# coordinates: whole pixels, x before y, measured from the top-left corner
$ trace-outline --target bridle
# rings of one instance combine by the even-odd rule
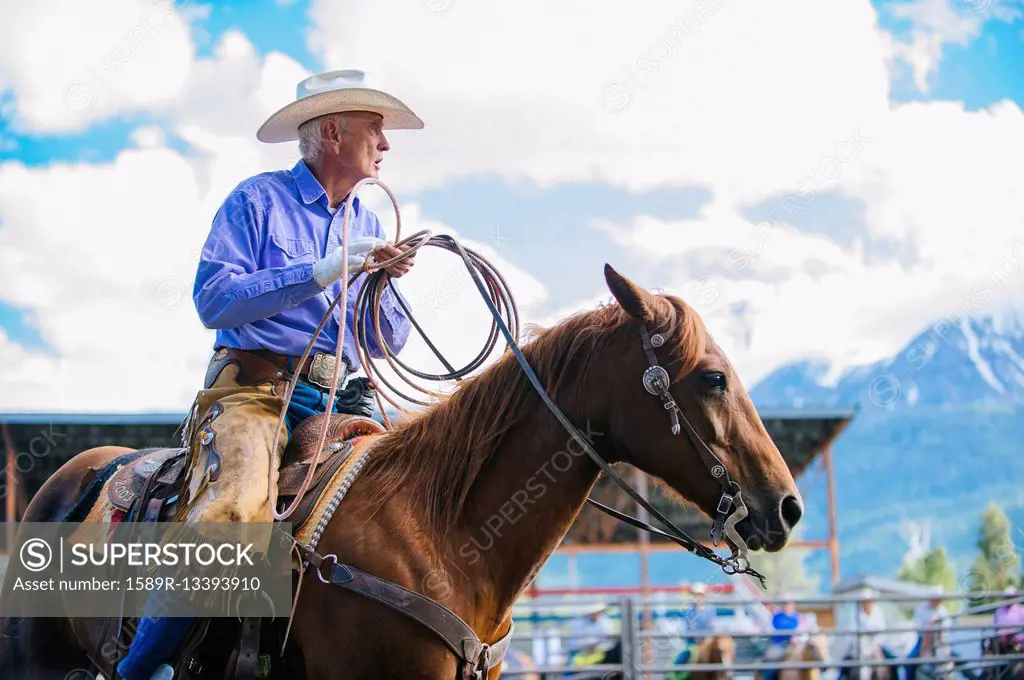
[[[664,344],[664,337],[659,334],[650,334],[645,323],[640,328],[643,349],[650,365],[641,376],[644,388],[651,394],[661,398],[664,409],[669,412],[672,435],[678,435],[680,431],[680,419],[685,426],[687,434],[712,478],[720,484],[721,491],[710,536],[713,545],[717,547],[725,534],[733,554],[724,558],[691,537],[677,527],[623,480],[596,452],[588,451],[605,473],[654,518],[668,528],[668,533],[589,498],[586,500],[608,514],[635,527],[670,539],[698,556],[718,564],[726,574],[748,574],[760,580],[762,588],[766,588],[765,577],[750,566],[747,547],[735,528],[748,514],[739,485],[731,478],[726,467],[700,436],[677,404],[668,389],[671,383],[669,374],[657,361],[654,349]]]
[[[675,401],[668,389],[671,383],[668,372],[658,362],[654,350],[665,343],[662,334],[650,334],[645,323],[640,328],[643,349],[650,365],[643,374],[643,385],[650,394],[660,397],[670,416],[672,435],[678,435],[680,430],[680,418],[685,425],[688,435],[709,473],[721,486],[721,494],[716,509],[716,514],[710,535],[713,545],[718,546],[728,520],[730,525],[728,537],[739,552],[739,559],[746,560],[746,546],[735,531],[735,524],[747,516],[747,508],[743,502],[740,487],[730,476],[727,468],[700,436]],[[729,517],[734,505],[740,517]]]

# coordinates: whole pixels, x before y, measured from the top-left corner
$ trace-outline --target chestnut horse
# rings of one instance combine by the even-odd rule
[[[509,631],[513,605],[563,539],[599,477],[599,466],[578,450],[537,394],[510,352],[439,403],[396,426],[373,444],[371,459],[327,527],[317,548],[359,569],[432,597],[462,617],[484,643],[493,643]],[[605,460],[632,465],[663,481],[667,487],[713,517],[722,490],[709,473],[691,436],[674,435],[663,402],[646,391],[641,378],[649,365],[638,333],[642,323],[665,338],[655,353],[671,377],[670,395],[742,490],[749,513],[735,528],[750,549],[781,550],[802,513],[802,502],[790,472],[726,356],[708,334],[698,314],[678,297],[648,293],[606,265],[605,280],[616,302],[576,314],[536,333],[522,351],[550,396]],[[433,633],[405,616],[306,574],[294,614],[288,646],[300,669],[289,676],[313,680],[386,678],[453,680],[458,660]],[[54,677],[88,664],[83,651],[95,642],[76,638],[67,620],[32,618],[9,627],[0,659],[0,678]],[[48,479],[29,505],[25,522],[54,521],[64,516],[89,481],[88,472],[126,452],[124,448],[102,447],[77,454]]]
[[[716,635],[703,639],[698,647],[694,658],[691,662],[697,664],[714,664],[722,667],[718,670],[695,670],[689,674],[689,680],[729,680],[734,677],[734,672],[731,667],[735,665],[735,642],[732,637],[721,635]]]

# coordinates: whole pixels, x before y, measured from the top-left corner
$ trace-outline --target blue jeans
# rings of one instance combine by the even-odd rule
[[[917,670],[919,666],[914,664],[903,667],[905,680],[915,680]],[[915,645],[908,655],[908,659],[916,659],[920,657],[923,638],[919,637],[916,642]]]
[[[117,666],[117,673],[125,680],[148,680],[159,665],[171,662],[175,653],[187,635],[195,619],[191,617],[158,617],[154,615],[159,609],[159,599],[166,591],[156,591],[147,602],[144,615],[140,622],[127,654]],[[309,385],[301,382],[296,385],[286,416],[286,426],[289,436],[300,421],[310,416],[325,413],[328,395]],[[353,412],[369,416],[367,405],[354,403],[351,393],[345,394],[339,389],[332,412]]]

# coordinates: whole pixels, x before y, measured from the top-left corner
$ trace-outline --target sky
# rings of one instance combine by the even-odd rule
[[[231,189],[251,175],[295,164],[297,144],[260,144],[254,133],[267,116],[293,99],[297,82],[317,71],[364,68],[377,85],[404,100],[426,123],[424,130],[392,132],[380,179],[398,196],[404,235],[423,229],[454,235],[489,258],[507,278],[525,321],[544,325],[611,299],[601,272],[606,261],[642,286],[683,296],[700,314],[749,387],[785,363],[809,357],[841,367],[886,358],[934,320],[956,314],[979,280],[998,274],[998,294],[968,311],[981,314],[1024,298],[1024,204],[1019,197],[1024,171],[1024,3],[995,0],[813,1],[768,4],[747,0],[648,1],[636,12],[607,0],[483,3],[460,0],[257,0],[215,3],[108,0],[102,7],[69,0],[40,0],[8,6],[0,31],[0,411],[184,411],[192,402],[212,350],[213,334],[198,321],[191,297],[198,254],[217,208]],[[456,363],[475,354],[488,331],[486,311],[468,277],[446,253],[424,251],[401,286],[433,339]],[[362,195],[394,234],[395,213],[378,188]],[[402,359],[428,370],[435,367],[423,342],[412,339]],[[454,280],[456,293],[441,307],[429,302]]]

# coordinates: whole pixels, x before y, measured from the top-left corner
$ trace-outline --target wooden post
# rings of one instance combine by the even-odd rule
[[[14,446],[7,423],[1,423],[2,433],[6,452],[5,485],[5,551],[9,554],[14,545],[17,514],[17,494],[18,490],[17,481],[16,454]]]
[[[835,492],[835,486],[832,462],[832,447],[830,443],[825,446],[823,454],[823,462],[826,473],[827,486],[828,542],[831,560],[831,570],[833,586],[838,585],[840,577],[839,554],[839,547],[836,523]]]

